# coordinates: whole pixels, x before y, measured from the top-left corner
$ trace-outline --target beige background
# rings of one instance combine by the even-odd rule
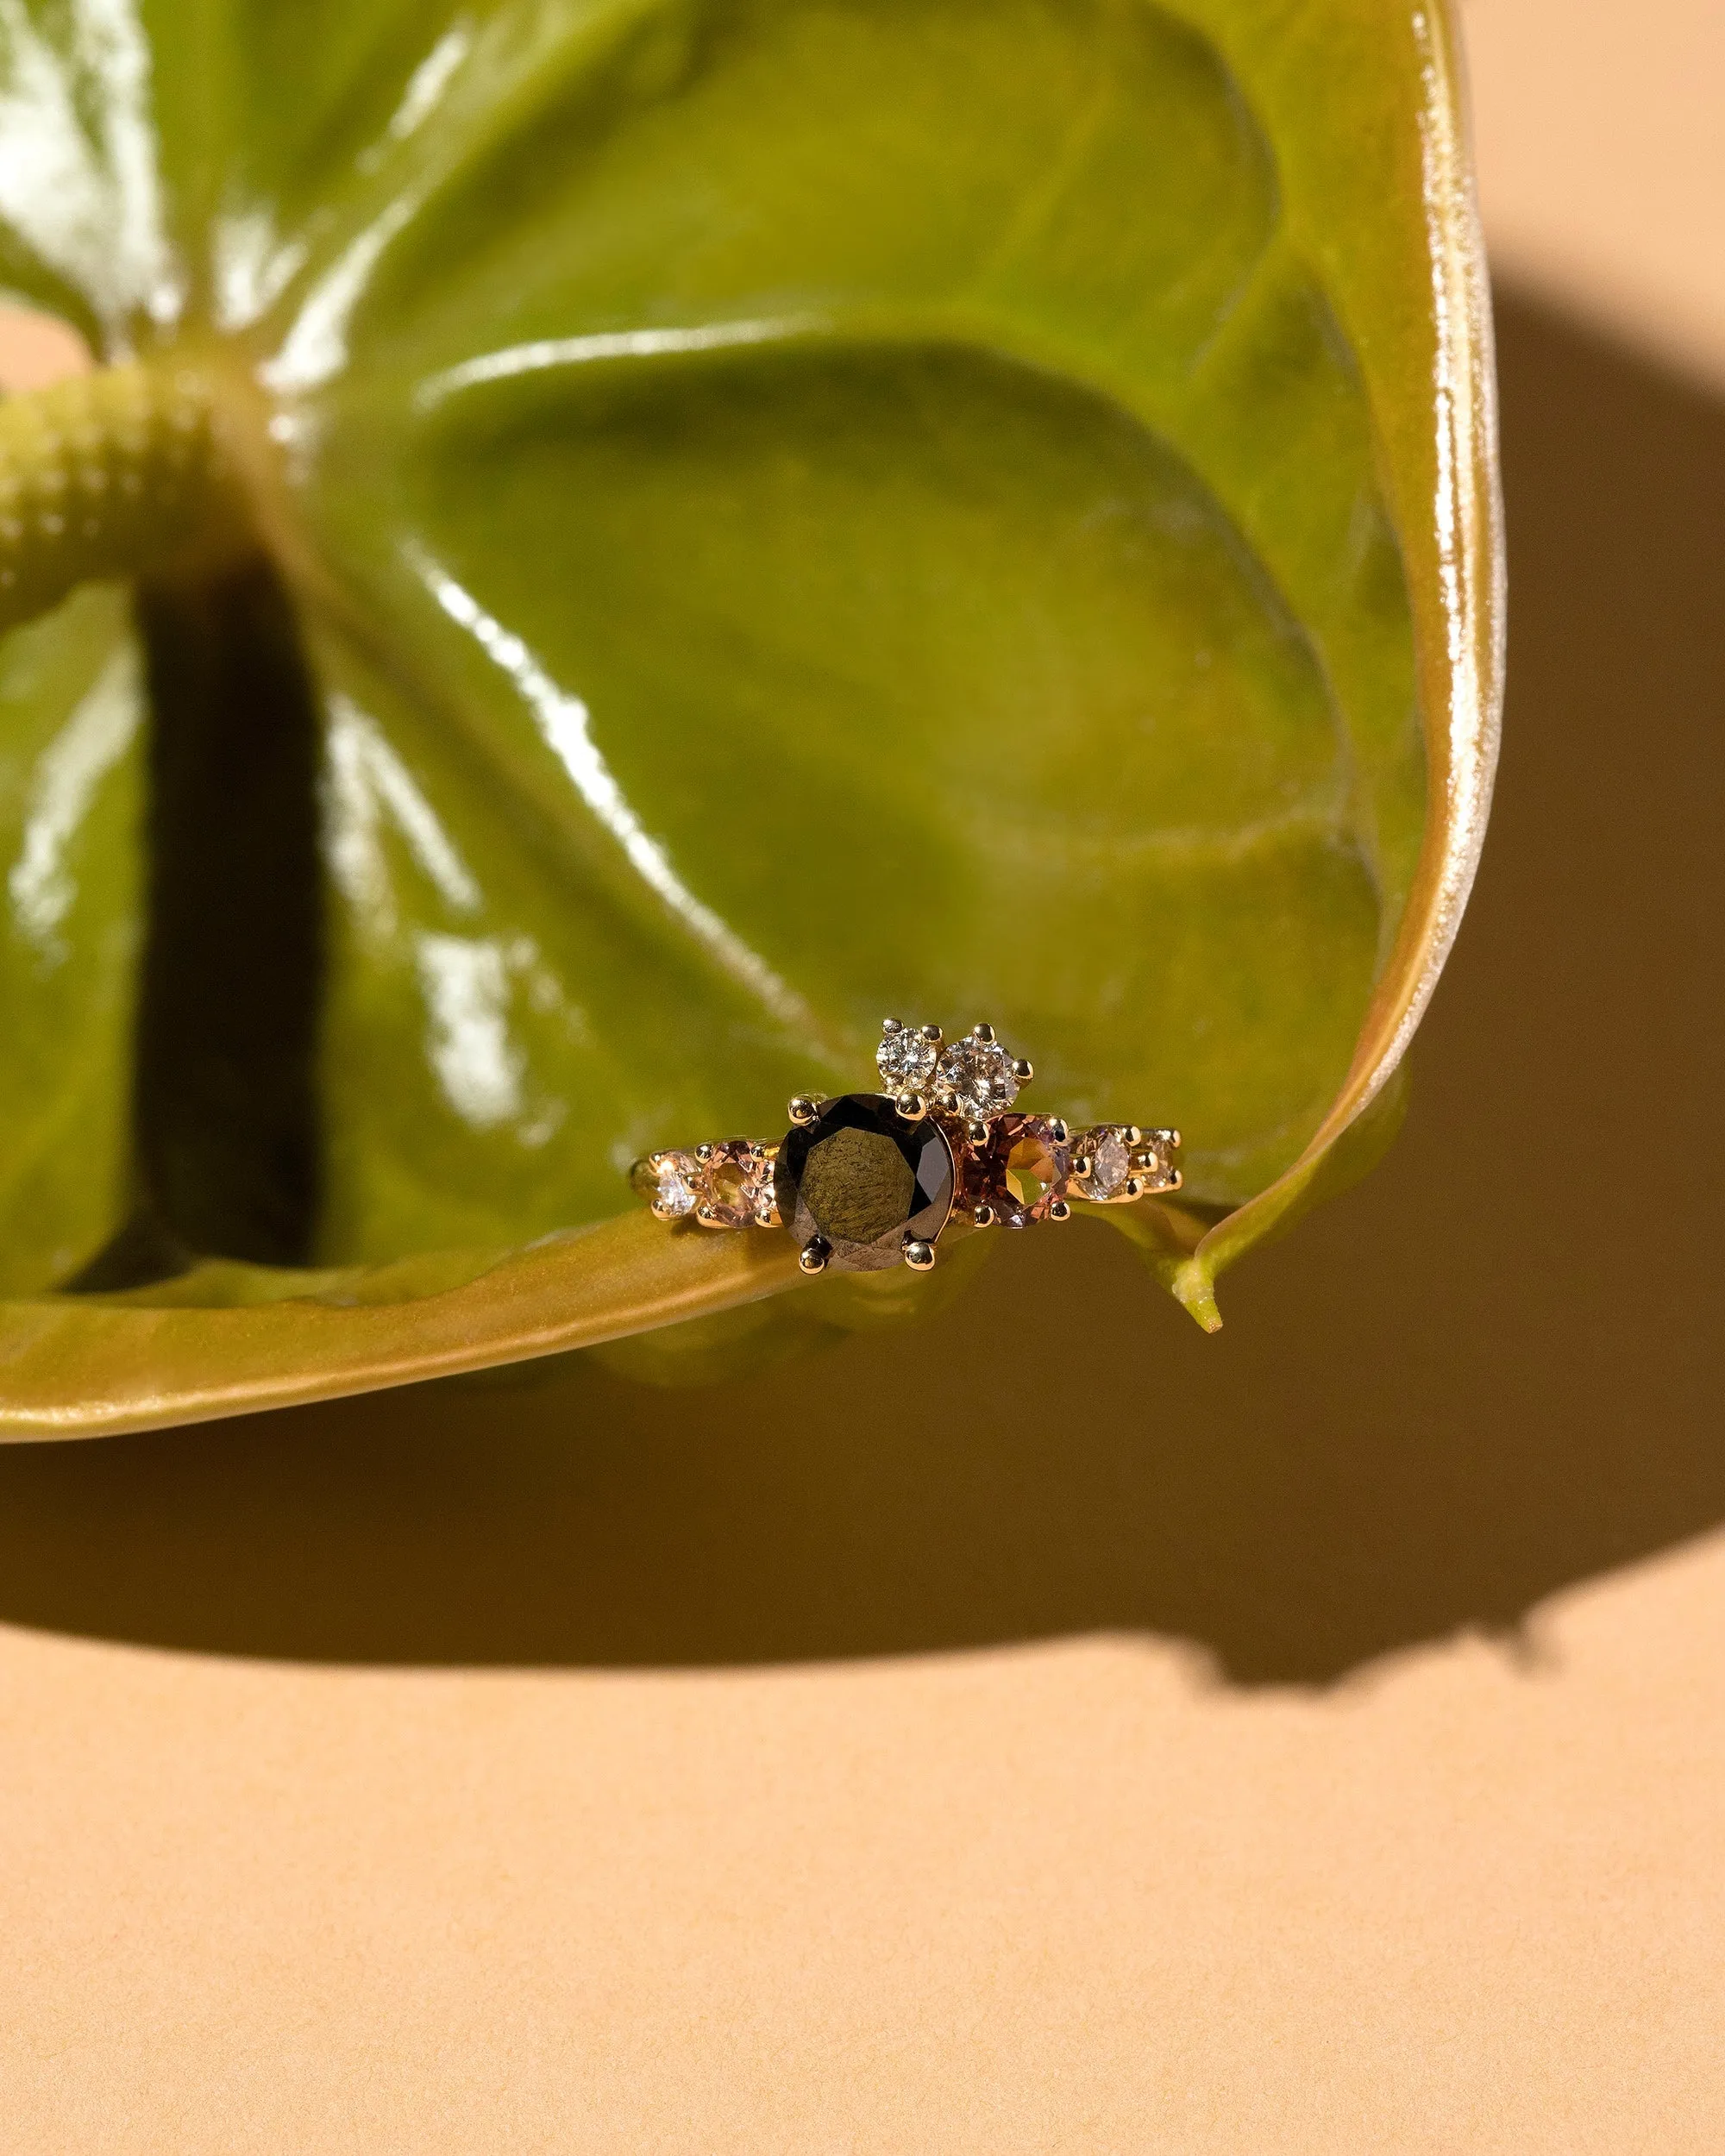
[[[1515,630],[1501,805],[1477,901],[1421,1045],[1410,1127],[1376,1178],[1230,1282],[1227,1332],[1204,1341],[1099,1228],[1010,1245],[970,1306],[925,1332],[705,1396],[667,1400],[588,1371],[528,1392],[461,1386],[157,1438],[0,1452],[0,2147],[9,2152],[1691,2152],[1725,2140],[1725,1488],[1718,1258],[1725,620],[1719,599],[1725,450],[1725,159],[1718,6],[1481,0],[1471,12],[1488,222],[1499,242]]]

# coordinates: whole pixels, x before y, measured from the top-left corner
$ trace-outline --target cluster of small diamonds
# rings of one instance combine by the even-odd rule
[[[884,1022],[875,1063],[884,1082],[898,1097],[932,1094],[935,1104],[948,1115],[981,1120],[1011,1108],[1020,1087],[1032,1075],[1030,1063],[1013,1057],[998,1042],[991,1026],[979,1024],[963,1039],[944,1045],[939,1026],[906,1026],[890,1019]]]
[[[1170,1129],[1139,1130],[1136,1125],[1097,1125],[1077,1135],[1073,1142],[1075,1172],[1071,1194],[1096,1204],[1130,1201],[1147,1194],[1169,1193],[1181,1188],[1182,1174],[1171,1156],[1181,1143],[1179,1131]]]
[[[773,1189],[772,1150],[740,1138],[692,1150],[656,1152],[637,1165],[637,1181],[657,1216],[668,1220],[693,1216],[702,1225],[721,1228],[779,1225]]]

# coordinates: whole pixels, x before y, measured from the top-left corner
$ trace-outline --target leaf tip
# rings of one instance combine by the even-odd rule
[[[1208,1334],[1214,1334],[1222,1329],[1223,1320],[1215,1296],[1214,1272],[1195,1255],[1177,1268],[1170,1284],[1175,1298]]]

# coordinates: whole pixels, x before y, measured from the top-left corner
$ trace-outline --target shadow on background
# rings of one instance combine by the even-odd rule
[[[1189,1637],[1237,1681],[1324,1681],[1385,1650],[1472,1626],[1509,1627],[1552,1589],[1705,1530],[1725,1516],[1725,1338],[1716,1242],[1721,1204],[1725,758],[1725,411],[1513,295],[1500,317],[1515,617],[1509,725],[1496,817],[1474,909],[1419,1048],[1408,1127],[1371,1180],[1226,1284],[1228,1331],[1208,1341],[1151,1285],[1113,1232],[1094,1225],[1008,1244],[966,1304],[925,1328],[706,1393],[659,1395],[586,1368],[524,1392],[447,1386],[136,1439],[0,1450],[0,1618],[59,1630],[235,1653],[404,1663],[717,1664],[932,1649],[1108,1627]]]

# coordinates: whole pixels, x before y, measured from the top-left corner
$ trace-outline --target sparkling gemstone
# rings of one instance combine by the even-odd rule
[[[656,1155],[649,1163],[652,1177],[649,1192],[658,1210],[667,1217],[682,1217],[693,1213],[698,1200],[699,1165],[692,1153],[672,1151]]]
[[[735,1229],[756,1222],[760,1202],[770,1181],[770,1166],[747,1140],[734,1139],[714,1145],[700,1165],[699,1199],[713,1225]]]
[[[932,1119],[913,1122],[898,1114],[889,1096],[853,1094],[826,1102],[814,1122],[788,1131],[779,1149],[774,1186],[781,1218],[801,1247],[818,1237],[829,1244],[834,1269],[873,1270],[900,1263],[906,1236],[932,1243],[951,1211],[955,1176],[953,1156],[945,1135]]]
[[[937,1092],[944,1105],[966,1118],[985,1119],[1011,1106],[1019,1089],[1011,1057],[997,1042],[979,1040],[972,1035],[953,1044],[941,1054],[937,1069]]]
[[[1147,1190],[1157,1191],[1177,1188],[1180,1183],[1179,1171],[1173,1165],[1173,1152],[1177,1141],[1176,1132],[1165,1130],[1152,1130],[1145,1133],[1144,1143],[1138,1152],[1134,1172],[1140,1175]]]
[[[1103,1125],[1093,1128],[1080,1138],[1075,1149],[1081,1154],[1088,1156],[1092,1163],[1091,1176],[1080,1188],[1080,1194],[1107,1201],[1117,1196],[1132,1173],[1124,1126]]]
[[[1047,1218],[1054,1201],[1066,1196],[1071,1171],[1071,1145],[1057,1142],[1048,1118],[1005,1113],[993,1121],[987,1144],[970,1149],[965,1164],[964,1198],[969,1208],[984,1201],[992,1206],[1000,1225],[1019,1229]]]
[[[884,1034],[876,1052],[876,1065],[884,1083],[896,1094],[923,1089],[934,1074],[938,1051],[936,1044],[927,1039],[919,1027],[905,1026]]]

